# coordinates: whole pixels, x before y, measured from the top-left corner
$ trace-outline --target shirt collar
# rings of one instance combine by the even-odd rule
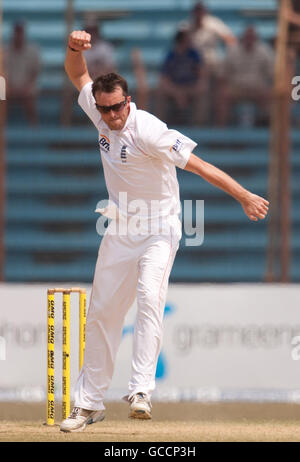
[[[119,131],[122,132],[126,130],[131,123],[135,120],[136,112],[137,109],[135,103],[131,102],[130,105],[130,111],[124,126],[122,130]]]
[[[110,130],[106,123],[103,121],[105,125],[109,131],[114,133],[119,134],[123,133],[134,121],[135,119],[137,109],[135,103],[131,102],[130,105],[130,111],[128,115],[127,119],[124,126],[121,130]]]

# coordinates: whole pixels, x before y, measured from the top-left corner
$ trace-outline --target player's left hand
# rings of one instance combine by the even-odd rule
[[[268,212],[269,206],[269,202],[265,199],[257,195],[250,193],[241,201],[241,204],[245,213],[251,221],[258,221],[258,219],[264,219],[266,216]]]

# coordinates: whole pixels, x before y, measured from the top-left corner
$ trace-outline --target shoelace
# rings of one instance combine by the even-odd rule
[[[145,401],[150,405],[148,406],[152,407],[150,400],[147,397],[147,395],[141,392],[138,393],[134,395],[130,398],[129,399],[129,395],[125,395],[122,399],[127,402],[133,403],[133,401],[140,402]]]
[[[147,397],[147,395],[141,392],[138,393],[132,397],[131,402],[134,400],[139,403],[142,402],[146,402],[149,407],[152,408],[151,402],[150,401]]]
[[[73,408],[73,409],[69,417],[71,419],[75,419],[77,416],[79,412],[80,408],[77,407]]]
[[[136,400],[137,402],[146,401],[144,400],[148,401],[146,399],[146,395],[142,393],[138,393],[134,396],[136,396]]]

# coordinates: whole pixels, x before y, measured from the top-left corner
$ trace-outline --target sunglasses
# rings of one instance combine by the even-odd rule
[[[95,105],[98,110],[102,113],[109,113],[111,110],[115,112],[119,112],[126,106],[127,102],[127,96],[124,101],[115,104],[110,106],[103,106],[99,105],[96,103]]]

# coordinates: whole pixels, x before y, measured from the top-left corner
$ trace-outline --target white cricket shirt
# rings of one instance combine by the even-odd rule
[[[99,133],[99,146],[107,189],[109,194],[109,200],[113,202],[123,214],[127,212],[127,216],[137,216],[148,219],[172,215],[180,213],[179,187],[176,172],[176,166],[183,169],[186,165],[191,153],[197,144],[193,141],[176,130],[168,129],[167,125],[154,116],[144,110],[137,110],[135,103],[130,103],[130,112],[123,130],[111,130],[102,119],[101,115],[95,106],[95,100],[92,94],[92,82],[88,82],[81,90],[78,100],[79,104],[95,125]]]

